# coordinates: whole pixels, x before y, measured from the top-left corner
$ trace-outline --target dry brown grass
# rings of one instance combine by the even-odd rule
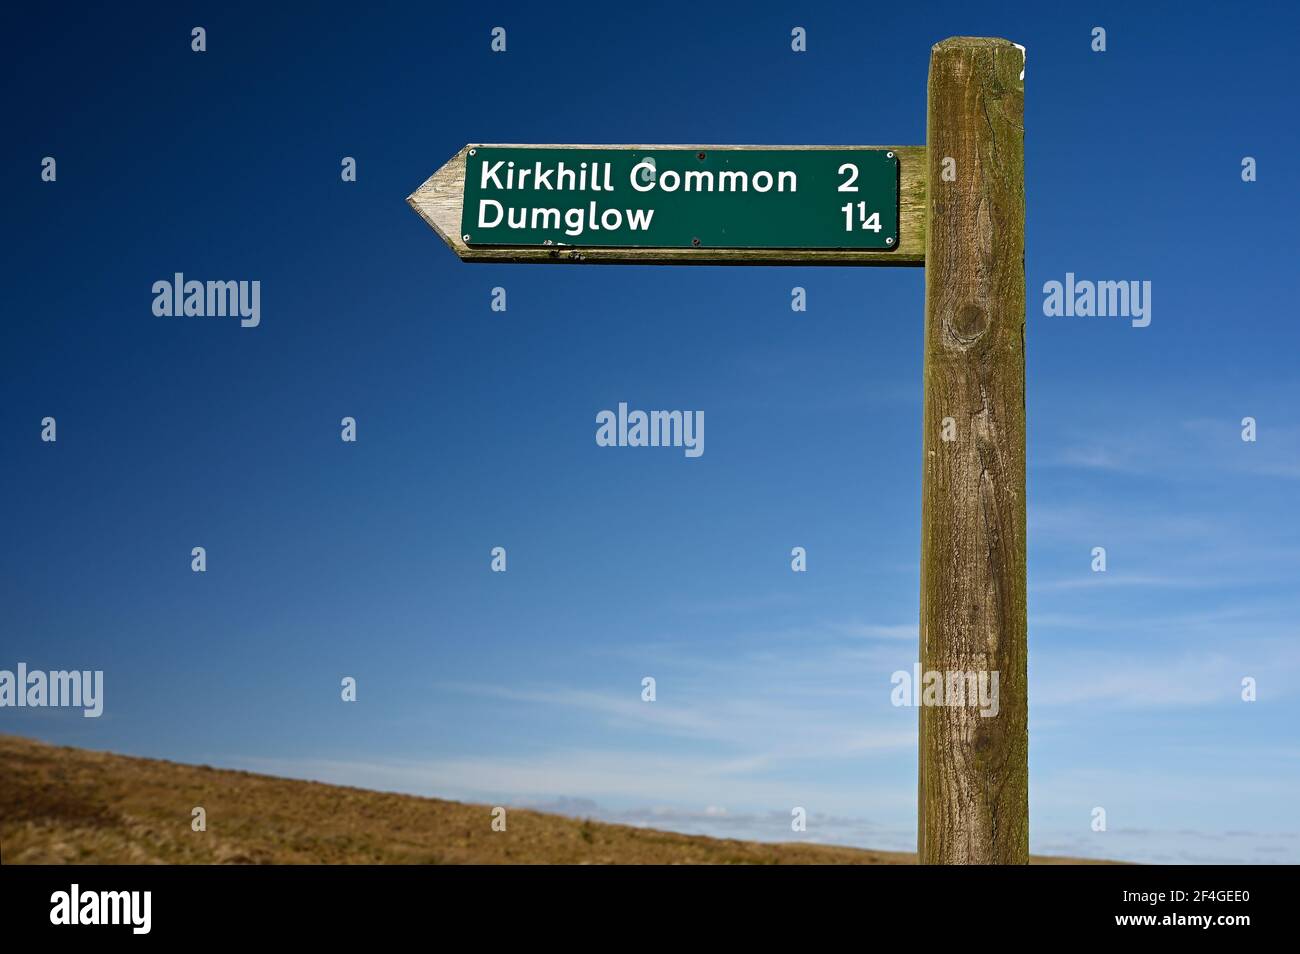
[[[0,734],[0,850],[4,864],[96,863],[439,864],[581,863],[792,864],[911,864],[914,855],[805,844],[771,844],[691,836],[570,818],[520,809],[509,809],[507,832],[493,832],[489,806],[393,794],[55,746]],[[207,832],[191,831],[191,809],[197,805],[207,810]],[[1062,863],[1063,859],[1035,858],[1035,863]]]

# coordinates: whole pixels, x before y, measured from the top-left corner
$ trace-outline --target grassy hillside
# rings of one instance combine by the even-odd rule
[[[0,847],[3,863],[314,863],[445,864],[468,863],[607,863],[910,864],[914,855],[802,844],[770,844],[681,835],[510,808],[505,833],[491,830],[491,807],[379,792],[55,746],[0,734]],[[191,831],[191,812],[196,805],[207,809],[207,831]],[[1062,859],[1034,859],[1038,863],[1055,863]]]

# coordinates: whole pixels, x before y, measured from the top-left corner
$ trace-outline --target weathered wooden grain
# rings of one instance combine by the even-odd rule
[[[1023,121],[1023,53],[1015,44],[997,38],[952,38],[933,47],[929,79],[927,137],[929,182],[926,260],[920,655],[923,671],[998,671],[999,713],[985,718],[975,706],[920,707],[918,853],[922,863],[1026,863],[1028,848],[1028,788],[1024,336],[1025,314]],[[942,441],[943,419],[955,419],[956,440]],[[941,179],[945,156],[955,160],[955,182]]]
[[[923,265],[925,252],[926,186],[926,148],[922,146],[763,146],[567,145],[576,149],[688,149],[696,152],[722,149],[892,149],[899,158],[899,247],[889,250],[837,249],[613,248],[467,246],[461,237],[464,233],[461,222],[466,161],[469,148],[528,148],[510,144],[468,144],[406,199],[408,203],[465,262],[485,262],[650,264],[861,265]],[[531,148],[567,148],[557,144],[533,144]]]

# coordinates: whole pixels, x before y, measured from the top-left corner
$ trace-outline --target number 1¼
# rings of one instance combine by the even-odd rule
[[[841,209],[845,216],[845,231],[854,231],[854,213],[856,212],[859,230],[867,230],[879,233],[882,229],[879,211],[868,213],[866,201],[859,201],[855,203],[847,203]]]

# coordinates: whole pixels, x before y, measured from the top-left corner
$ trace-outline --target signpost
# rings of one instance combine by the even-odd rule
[[[926,266],[920,633],[920,667],[924,673],[997,673],[1000,699],[993,718],[974,705],[920,705],[918,850],[921,863],[1026,863],[1028,855],[1026,536],[1025,532],[1023,50],[1004,39],[949,38],[931,50],[926,146],[719,146],[467,145],[408,198],[408,202],[464,261],[561,263],[922,265]]]
[[[462,239],[469,246],[564,246],[644,248],[894,249],[898,239],[898,157],[894,151],[883,149],[594,148],[590,149],[476,146],[467,151],[461,223]]]
[[[654,264],[852,264],[921,265],[924,259],[925,148],[921,147],[712,146],[520,146],[468,144],[408,198],[408,202],[464,261]]]

